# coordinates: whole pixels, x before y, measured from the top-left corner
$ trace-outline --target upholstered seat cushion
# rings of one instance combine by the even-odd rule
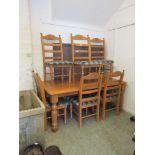
[[[79,101],[78,97],[75,97],[71,99],[71,103],[77,105],[78,106],[79,105]],[[89,105],[93,103],[94,102],[96,102],[96,100],[92,100],[94,101],[87,101],[82,103],[83,107],[85,105]],[[94,97],[93,96],[95,95],[85,95],[84,98]]]
[[[67,106],[69,104],[68,99],[67,101],[65,97],[61,97],[60,99],[59,97],[59,100],[57,104],[58,106],[62,106],[66,105]],[[49,100],[47,100],[46,105],[47,108],[50,108],[52,104],[51,104]]]
[[[60,97],[57,105],[59,106],[63,106],[68,104],[67,100],[65,99],[67,98],[62,97],[61,98]]]
[[[106,102],[114,102],[115,98],[116,97],[107,97],[106,100]],[[103,103],[103,96],[100,97],[100,102]]]
[[[111,64],[115,61],[111,60],[106,60],[102,59],[104,60],[90,60],[92,61],[84,60],[80,61],[82,60],[76,60],[75,59],[74,64],[83,65],[93,65],[106,64]]]
[[[67,61],[63,61],[57,60],[59,61],[47,61],[46,64],[49,65],[68,65],[72,64],[72,61],[69,61],[65,60]]]

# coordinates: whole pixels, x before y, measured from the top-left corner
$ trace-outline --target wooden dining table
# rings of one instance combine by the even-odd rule
[[[70,82],[67,80],[56,80],[54,81],[44,81],[44,84],[45,90],[50,96],[50,100],[52,104],[51,111],[51,118],[52,116],[51,123],[52,131],[54,132],[58,131],[58,127],[57,114],[57,108],[58,98],[61,97],[75,95],[79,93],[80,85],[80,80],[75,80],[71,82]],[[123,96],[125,87],[126,86],[126,82],[123,82],[122,85],[121,97],[120,102],[120,106],[121,108]]]

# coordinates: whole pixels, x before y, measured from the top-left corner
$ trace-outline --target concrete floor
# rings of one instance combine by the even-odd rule
[[[60,149],[63,154],[64,155],[133,155],[134,149],[134,143],[132,139],[134,132],[134,123],[129,120],[131,119],[129,119],[131,115],[125,112],[120,112],[122,113],[118,116],[115,115],[115,112],[111,111],[112,112],[107,112],[106,116],[106,120],[104,123],[101,119],[99,123],[96,122],[94,117],[84,119],[83,124],[83,128],[79,129],[77,120],[68,118],[66,127],[64,124],[62,118],[59,118],[59,131],[55,133],[51,132],[50,123],[49,121],[47,132],[46,130],[45,134],[45,146],[47,147],[51,145],[57,145]]]

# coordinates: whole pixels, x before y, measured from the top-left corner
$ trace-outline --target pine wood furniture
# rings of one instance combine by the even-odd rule
[[[72,53],[73,69],[73,79],[74,81],[77,74],[78,76],[80,72],[81,73],[79,77],[77,78],[81,78],[80,77],[88,74],[88,73],[96,71],[98,73],[106,71],[112,71],[113,69],[113,61],[109,60],[105,60],[105,54],[104,39],[94,38],[90,39],[89,36],[77,35],[73,36],[71,33],[71,39]],[[81,69],[76,69],[79,68]],[[78,40],[78,44],[77,42]]]
[[[79,80],[75,80],[70,83],[69,82],[68,80],[63,80],[65,81],[60,80],[56,81],[44,81],[44,84],[45,90],[50,96],[50,100],[52,104],[52,110],[51,108],[52,112],[51,113],[52,117],[51,128],[52,126],[52,131],[56,132],[58,130],[57,113],[57,106],[58,98],[60,97],[72,95],[78,95],[80,90],[80,82]],[[121,95],[121,103],[119,104],[122,104],[122,101],[124,90],[123,88],[122,90]],[[126,83],[124,82],[123,81],[122,86],[124,88],[125,88]],[[103,85],[102,86],[103,88]]]
[[[105,59],[105,47],[104,43],[105,45],[104,39],[97,38],[93,38],[91,39],[90,40],[90,44],[91,56],[91,60]]]
[[[64,77],[68,77],[69,81],[70,83],[71,81],[71,72],[72,62],[70,61],[65,61],[64,58],[62,43],[62,40],[60,34],[58,37],[54,35],[50,34],[46,35],[43,35],[41,32],[41,40],[42,48],[43,66],[44,76],[44,80],[53,80],[58,77],[61,77],[62,80],[64,80]],[[69,70],[65,73],[69,73],[64,75],[64,68],[66,68]],[[59,73],[58,71],[59,69],[60,71]],[[47,77],[48,75],[48,79]],[[57,69],[57,72],[56,70]]]
[[[102,60],[106,60],[105,57],[105,41],[103,37],[103,39],[97,38],[91,38],[89,43],[90,43],[91,56],[91,60],[98,60],[96,61],[100,60],[98,61]],[[101,72],[103,73],[108,71],[112,72],[113,70],[113,63],[102,63],[101,66]]]
[[[102,99],[102,119],[105,120],[105,115],[106,111],[114,110],[115,109],[117,114],[119,114],[120,110],[121,94],[122,96],[121,90],[122,92],[122,85],[124,74],[124,69],[123,72],[118,71],[112,72],[106,73],[108,74],[103,74],[102,79],[103,92]],[[107,110],[107,105],[108,105],[108,104],[113,106],[111,108],[110,106]]]
[[[83,127],[82,126],[82,119],[93,116],[97,117],[96,118],[97,123],[99,120],[99,116],[100,98],[100,74],[98,73],[89,73],[88,75],[84,76],[81,77],[80,82],[80,86],[79,91],[78,98],[73,98],[73,100],[71,102],[71,107],[73,107],[73,112],[78,116],[79,128]],[[89,110],[93,108],[93,109],[91,113],[88,113],[88,109]],[[84,110],[86,111],[85,115],[83,114]],[[72,112],[72,109],[71,110]]]
[[[75,80],[75,76],[79,74],[81,71],[81,75],[84,75],[84,65],[78,63],[76,62],[85,61],[90,61],[91,59],[90,47],[89,43],[90,39],[89,36],[78,35],[74,35],[74,37],[71,33],[71,39],[72,55],[72,61],[74,64],[72,67],[73,76],[73,80]],[[88,69],[88,66],[87,67]]]
[[[33,76],[36,84],[38,96],[41,100],[43,103],[45,107],[44,118],[44,130],[48,129],[47,128],[47,119],[51,118],[53,117],[47,117],[47,113],[50,112],[51,112],[51,103],[47,101],[47,99],[45,95],[45,89],[44,84],[39,75],[35,73],[34,72],[33,70],[32,73],[33,71]],[[57,105],[56,109],[58,113],[57,115],[58,117],[60,116],[64,116],[64,124],[66,124],[66,115],[67,105],[62,102],[62,99],[61,102],[57,104]],[[59,111],[64,111],[62,112]]]

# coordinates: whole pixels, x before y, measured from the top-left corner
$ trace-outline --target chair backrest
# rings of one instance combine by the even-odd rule
[[[44,84],[41,79],[39,75],[40,74],[38,74],[33,71],[33,76],[35,80],[37,88],[37,94],[40,99],[44,104],[45,106],[46,104],[46,100],[45,93]]]
[[[51,61],[55,61],[55,60],[59,61],[63,61],[63,53],[62,40],[60,34],[58,37],[52,34],[43,35],[41,32],[41,38],[42,50],[43,64],[44,76],[44,80],[46,80],[46,76],[49,75],[50,75],[50,71],[47,70],[50,70],[49,67],[46,66],[46,62]]]
[[[100,96],[100,89],[101,85],[100,80],[101,79],[99,73],[93,72],[95,73],[91,73],[85,76],[82,76],[80,80],[80,86],[79,97],[80,105],[84,102],[96,100],[99,102]]]
[[[96,38],[92,38],[91,40],[90,38],[90,42],[91,56],[91,60],[104,59],[105,57],[105,44],[104,46],[105,42],[104,44],[104,39]]]
[[[77,35],[73,36],[71,33],[71,38],[72,54],[72,61],[74,62],[76,60],[91,60],[90,53],[90,48],[89,43],[90,39],[88,35],[87,37],[82,35]]]
[[[122,82],[123,81],[124,73],[124,69],[121,73],[121,71],[110,72],[103,75],[102,80],[104,87],[104,92],[102,93],[106,94],[104,93],[108,94],[107,90],[114,90],[118,91],[116,93],[114,91],[114,95],[116,95],[121,92],[118,92],[120,91]]]
[[[39,90],[37,83],[37,79],[36,74],[34,70],[32,70],[32,73],[35,84],[36,91],[38,96],[39,96],[39,95],[38,88]]]

